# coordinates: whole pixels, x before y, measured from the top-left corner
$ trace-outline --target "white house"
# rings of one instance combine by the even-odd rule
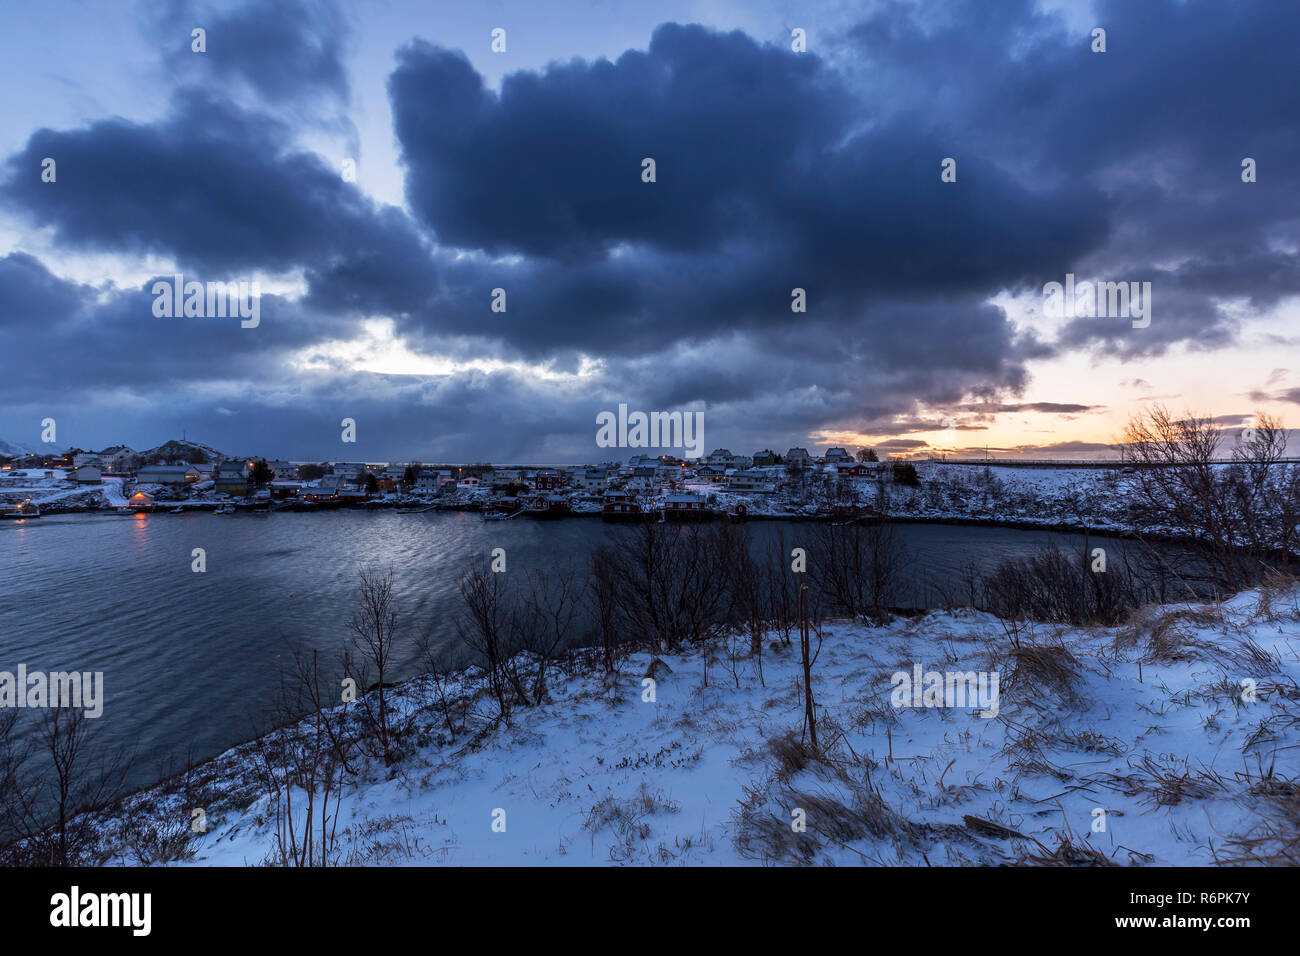
[[[571,472],[572,483],[581,490],[595,492],[602,492],[608,487],[608,473],[602,468],[578,468]]]
[[[774,490],[774,485],[769,475],[761,469],[749,469],[743,471],[739,471],[730,476],[728,486],[730,490],[738,492],[769,493]]]
[[[101,467],[111,474],[133,473],[141,465],[141,456],[128,447],[122,447],[111,451],[105,451],[101,456]]]
[[[196,470],[190,465],[155,465],[139,468],[136,474],[137,482],[144,484],[155,484],[180,487],[190,484],[199,480],[199,476]]]

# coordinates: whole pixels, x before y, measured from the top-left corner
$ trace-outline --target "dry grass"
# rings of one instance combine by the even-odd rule
[[[1249,790],[1249,794],[1259,801],[1260,822],[1244,834],[1233,836],[1220,847],[1227,855],[1216,857],[1215,864],[1222,865],[1259,864],[1300,866],[1300,782],[1270,776],[1259,779]]]
[[[1015,860],[1015,865],[1030,866],[1110,867],[1120,865],[1086,842],[1076,839],[1073,834],[1057,833],[1057,846],[1050,848],[1037,840],[1033,841],[1036,851],[1024,852]]]
[[[1117,631],[1114,642],[1114,651],[1135,650],[1145,663],[1191,661],[1214,649],[1211,645],[1194,637],[1195,629],[1223,626],[1225,620],[1219,607],[1202,607],[1170,609],[1151,606],[1136,611],[1127,624]]]
[[[1077,701],[1077,688],[1082,678],[1082,668],[1076,657],[1061,644],[1022,644],[1006,649],[1008,672],[1002,681],[1003,688],[1023,699],[1028,695],[1051,695],[1068,704]]]

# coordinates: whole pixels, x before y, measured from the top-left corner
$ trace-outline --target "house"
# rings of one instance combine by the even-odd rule
[[[602,492],[608,487],[608,475],[604,468],[581,468],[573,470],[572,475],[573,484],[581,490],[592,492]]]
[[[602,519],[611,522],[632,521],[645,519],[648,513],[643,511],[636,495],[623,491],[607,491],[603,497]]]
[[[91,466],[102,467],[103,463],[102,459],[102,455],[90,453],[80,453],[73,456],[73,466],[78,468],[84,466]]]
[[[532,496],[526,500],[525,513],[528,517],[537,518],[559,518],[569,513],[570,507],[567,498],[563,495],[552,493],[545,493]]]
[[[725,467],[721,465],[704,464],[695,469],[695,474],[698,479],[702,481],[717,481],[721,479],[725,476],[726,471]]]
[[[554,491],[560,489],[563,485],[563,476],[557,472],[550,470],[542,470],[536,472],[533,477],[533,487],[539,491]]]
[[[526,488],[526,484],[523,479],[521,471],[516,469],[510,470],[498,470],[492,473],[489,483],[494,492],[508,493]]]
[[[441,470],[439,471],[423,471],[416,477],[415,488],[416,493],[423,495],[440,493],[446,486],[455,486],[455,480],[450,470]]]
[[[836,464],[838,474],[842,477],[847,477],[856,479],[874,477],[876,470],[873,464],[854,462],[842,462]]]
[[[831,447],[827,449],[823,460],[828,463],[848,462],[853,460],[852,456],[842,447]]]
[[[728,488],[733,491],[739,492],[770,493],[775,489],[769,473],[756,469],[738,471],[729,477]]]
[[[457,488],[470,489],[477,488],[481,483],[481,478],[471,475],[460,479],[456,484]]]
[[[706,520],[712,518],[713,514],[707,507],[705,499],[702,495],[690,494],[676,494],[665,497],[664,516],[666,521],[693,521]]]
[[[76,468],[73,475],[73,480],[80,484],[99,484],[102,480],[102,470],[98,465],[90,464],[85,464]]]
[[[726,467],[734,457],[728,448],[718,448],[704,458],[704,463],[722,468]]]
[[[199,480],[199,473],[191,465],[155,465],[139,468],[136,474],[137,481],[141,483],[157,484],[175,487],[183,487]]]
[[[786,463],[798,462],[802,464],[806,464],[811,460],[809,454],[805,448],[799,447],[791,447],[787,452],[784,457]]]
[[[101,466],[107,473],[115,475],[131,474],[142,465],[142,457],[128,447],[123,446],[113,449],[106,450],[100,455],[101,461]]]
[[[350,480],[355,480],[365,474],[370,470],[368,465],[363,462],[334,462],[332,465],[334,475],[342,476]]]
[[[248,486],[249,463],[245,460],[228,460],[222,462],[214,473],[213,482],[213,490],[217,493],[241,497],[247,494]]]
[[[685,472],[685,463],[673,456],[666,456],[660,459],[655,469],[655,477],[664,481],[679,481]]]
[[[270,483],[269,488],[270,496],[274,499],[280,500],[299,497],[302,487],[302,482],[294,480],[275,480]]]
[[[302,501],[317,504],[336,504],[340,501],[336,486],[330,485],[317,485],[310,487],[306,487],[300,490],[299,496]]]
[[[137,512],[150,512],[154,510],[155,505],[154,498],[146,492],[141,491],[137,491],[128,498],[128,507]]]

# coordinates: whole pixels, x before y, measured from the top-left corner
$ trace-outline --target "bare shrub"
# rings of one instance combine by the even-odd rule
[[[1042,547],[1028,557],[1003,561],[979,582],[977,607],[1004,619],[1107,626],[1119,624],[1135,609],[1143,605],[1151,595],[1137,583],[1126,559],[1109,562],[1104,571],[1092,571],[1091,550],[1086,544],[1078,555],[1072,556],[1056,545]]]
[[[1133,509],[1139,529],[1152,525],[1186,535],[1196,543],[1196,556],[1204,561],[1209,575],[1225,593],[1249,587],[1270,569],[1287,569],[1295,553],[1300,512],[1300,475],[1294,465],[1285,462],[1286,431],[1277,417],[1257,413],[1251,435],[1235,447],[1227,464],[1216,459],[1224,434],[1213,419],[1186,412],[1180,419],[1158,404],[1128,422],[1120,449],[1124,462],[1132,467],[1137,494]]]
[[[348,623],[353,636],[351,648],[344,655],[344,671],[358,682],[359,687],[367,687],[367,693],[358,696],[358,703],[377,746],[378,753],[388,766],[393,760],[393,743],[390,726],[386,679],[391,669],[397,625],[397,609],[392,570],[382,574],[370,568],[362,568],[359,573],[357,608]],[[373,685],[366,684],[371,667],[378,677]],[[372,705],[368,691],[377,689],[377,705]]]
[[[511,673],[511,658],[517,650],[513,645],[510,627],[510,611],[501,575],[492,572],[479,562],[462,575],[459,586],[464,609],[457,626],[461,640],[478,655],[484,668],[484,676],[490,695],[497,705],[499,718],[508,724],[516,697],[515,682]]]
[[[905,572],[913,560],[893,524],[886,522],[852,522],[841,524],[826,523],[819,526],[810,558],[810,573],[821,595],[837,610],[846,615],[881,622],[887,620]]]
[[[332,734],[328,710],[320,704],[318,660],[314,653],[309,663],[301,658],[298,672],[282,675],[280,697],[272,718],[274,729],[256,740],[254,752],[259,762],[261,786],[267,797],[274,830],[272,848],[265,863],[289,867],[328,866],[338,864],[340,855],[337,831],[346,763],[338,751],[338,738]],[[297,720],[307,702],[313,708],[305,719]]]

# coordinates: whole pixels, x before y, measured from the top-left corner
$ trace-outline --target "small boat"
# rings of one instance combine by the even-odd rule
[[[227,504],[221,506],[214,510],[213,514],[218,515],[229,515],[235,513],[235,508],[233,504]]]
[[[40,508],[28,499],[22,503],[9,510],[0,513],[0,517],[11,519],[39,518],[41,515]]]
[[[170,511],[171,514],[184,514],[184,509],[179,506]]]
[[[524,514],[526,509],[521,509],[510,514],[483,512],[483,520],[509,520]]]
[[[421,514],[433,510],[435,506],[432,505],[420,508],[401,508],[397,509],[397,514]]]

